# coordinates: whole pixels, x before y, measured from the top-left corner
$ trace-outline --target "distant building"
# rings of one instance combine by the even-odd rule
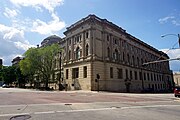
[[[20,64],[18,63],[24,58],[17,56],[19,57],[15,57],[12,61],[12,66],[16,65]]]
[[[55,56],[56,62],[54,66],[54,68],[55,74],[52,75],[49,81],[49,87],[52,88],[53,86],[53,89],[59,89],[60,73],[61,73],[61,76],[63,76],[63,69],[61,69],[61,72],[60,71],[60,62],[59,64],[60,60],[59,62],[60,58],[60,52],[58,56],[57,54],[56,58]],[[45,47],[49,45],[56,44],[56,43],[60,45],[61,48],[63,48],[64,44],[62,41],[63,41],[63,39],[56,35],[52,35],[44,39],[41,43],[40,47]],[[35,83],[36,88],[38,85],[38,87],[42,87],[44,85],[43,80],[43,75],[37,75],[36,73],[35,77],[36,85]],[[61,65],[62,67],[62,64]]]
[[[179,86],[180,88],[180,72],[177,72],[173,74],[175,85],[175,86]]]
[[[3,60],[1,58],[0,60],[0,66],[4,65],[3,64]]]
[[[0,71],[3,67],[3,61],[4,60],[0,59]],[[0,75],[0,86],[2,86],[4,82],[2,80],[1,73]]]
[[[50,36],[44,39],[41,43],[41,47],[42,47],[53,44],[53,43],[57,43],[62,39],[60,37],[56,35],[51,35],[53,36]]]

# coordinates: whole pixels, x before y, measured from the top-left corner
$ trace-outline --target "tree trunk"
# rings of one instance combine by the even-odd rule
[[[50,89],[48,87],[50,76],[49,74],[47,78],[46,76],[45,85],[45,89],[48,90]]]
[[[48,79],[46,79],[45,84],[45,89],[48,90]]]

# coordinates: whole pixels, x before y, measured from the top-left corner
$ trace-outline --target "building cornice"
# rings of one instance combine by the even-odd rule
[[[168,59],[169,58],[167,54],[151,46],[139,39],[126,32],[126,30],[125,30],[111,22],[106,19],[102,19],[93,14],[88,15],[87,17],[83,18],[77,22],[73,24],[69,27],[65,28],[68,29],[64,32],[65,36],[67,33],[72,31],[82,25],[89,21],[93,22],[94,23],[96,22],[100,24],[106,25],[112,28],[118,32],[119,32],[124,35],[125,35],[127,39],[133,40],[139,44],[159,54],[160,56],[165,57]]]

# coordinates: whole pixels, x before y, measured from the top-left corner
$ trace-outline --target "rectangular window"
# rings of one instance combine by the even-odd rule
[[[118,77],[118,79],[122,79],[123,77],[123,70],[118,68],[117,67],[118,73],[117,71]]]
[[[130,78],[132,81],[133,78],[132,71],[130,71]]]
[[[146,73],[144,71],[144,80],[146,80]]]
[[[137,77],[137,71],[134,71],[135,79],[135,80],[139,79]]]
[[[149,90],[151,87],[149,83],[148,86]]]
[[[110,78],[113,78],[113,67],[110,67]]]
[[[118,41],[116,37],[113,37],[113,44],[118,44]]]
[[[147,74],[147,80],[149,81],[150,80],[150,76],[148,72]]]
[[[161,81],[161,75],[159,75],[159,81]]]
[[[107,35],[107,41],[109,41],[109,35]]]
[[[83,68],[84,74],[84,78],[87,78],[87,66],[84,66]]]
[[[151,73],[151,81],[153,81],[153,73]]]
[[[79,42],[79,36],[77,36],[77,42]]]
[[[86,34],[86,38],[89,38],[89,32],[87,30]]]
[[[142,72],[139,72],[139,77],[141,81],[142,79]]]
[[[70,70],[66,69],[66,79],[68,79],[69,71]]]
[[[69,51],[69,61],[71,58],[71,51]]]
[[[156,75],[154,73],[154,81],[156,81]]]
[[[74,42],[76,45],[77,40],[76,35],[74,38]]]
[[[71,39],[69,39],[69,45],[71,45]]]
[[[73,79],[78,78],[79,78],[79,68],[73,68],[72,71],[72,77]]]
[[[81,42],[81,40],[82,36],[80,34],[79,38]]]
[[[126,68],[126,79],[130,78],[128,76],[128,70]]]

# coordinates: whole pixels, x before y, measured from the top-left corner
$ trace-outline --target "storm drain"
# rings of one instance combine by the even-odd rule
[[[114,106],[109,107],[112,108],[117,108],[117,109],[122,107]]]
[[[32,117],[29,115],[16,115],[18,116],[14,116],[9,119],[12,120],[26,120]]]

